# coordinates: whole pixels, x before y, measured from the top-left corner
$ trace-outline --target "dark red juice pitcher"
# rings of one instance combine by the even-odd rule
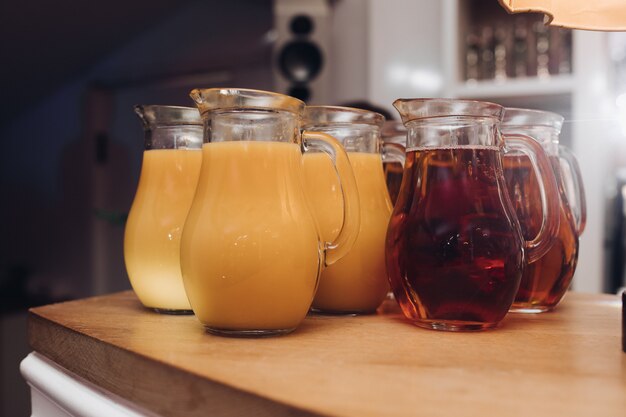
[[[559,226],[553,244],[545,254],[525,268],[517,295],[511,311],[526,313],[538,313],[552,310],[560,301],[570,286],[576,268],[579,250],[579,237],[584,230],[586,219],[586,206],[581,174],[575,156],[566,148],[559,144],[559,136],[564,118],[560,115],[550,112],[527,109],[507,108],[500,128],[507,142],[509,135],[523,135],[531,137],[541,145],[552,163],[553,171],[544,173],[545,176],[554,176],[558,186],[558,192],[552,197],[559,201]],[[536,234],[542,218],[538,184],[529,160],[525,155],[518,152],[510,152],[504,159],[504,174],[511,198],[524,236],[532,236]]]
[[[407,155],[400,192],[389,225],[386,241],[386,263],[393,292],[406,317],[421,327],[443,330],[480,330],[494,327],[502,320],[513,303],[526,261],[544,253],[551,244],[558,220],[558,202],[545,197],[557,193],[555,181],[544,181],[541,172],[551,170],[550,163],[536,141],[521,136],[511,139],[506,146],[525,152],[531,160],[540,181],[544,218],[537,236],[531,241],[525,241],[506,188],[502,162],[504,143],[498,128],[504,109],[496,104],[474,101],[437,99],[401,99],[393,102],[407,128]]]

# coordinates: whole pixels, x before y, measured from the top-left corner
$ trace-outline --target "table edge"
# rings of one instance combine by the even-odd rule
[[[92,337],[42,316],[35,310],[30,310],[28,317],[28,335],[30,348],[55,363],[89,382],[122,398],[166,417],[184,414],[191,417],[206,416],[207,410],[213,409],[213,414],[217,416],[232,416],[247,415],[252,411],[259,416],[293,417],[294,415],[310,417],[329,417],[329,415],[271,399],[188,371]],[[178,381],[189,389],[177,390],[178,398],[170,398],[160,404],[156,404],[155,399],[164,398],[162,392],[172,393],[171,387],[165,387],[156,381]],[[113,363],[125,363],[123,369],[134,369],[131,373],[123,374]],[[187,404],[189,408],[182,410],[172,403]],[[44,341],[54,340],[54,346]]]

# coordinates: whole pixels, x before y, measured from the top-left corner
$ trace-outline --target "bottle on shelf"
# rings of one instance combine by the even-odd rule
[[[493,30],[491,26],[483,26],[481,30],[480,48],[479,75],[481,79],[493,79],[495,76],[495,63],[494,52],[495,46]]]
[[[497,24],[494,33],[494,51],[495,69],[494,78],[497,80],[505,80],[507,77],[507,62],[508,58],[507,47],[507,29],[501,24]]]
[[[515,20],[514,30],[513,53],[513,57],[514,77],[524,77],[528,75],[528,32],[525,18],[520,18]]]
[[[545,25],[540,16],[506,16],[497,20],[494,25],[494,20],[471,21],[469,28],[464,40],[464,81],[473,82],[480,80],[493,80],[502,81],[513,78],[533,77],[546,78],[555,75],[572,73],[572,30],[557,28],[551,28]]]
[[[550,54],[549,54],[551,46],[550,41],[550,36],[548,28],[542,21],[536,21],[533,26],[535,37],[535,44],[537,60],[536,74],[540,78],[545,78],[550,76],[550,71],[549,67],[550,63]]]
[[[476,30],[470,30],[466,37],[465,50],[465,79],[468,81],[475,81],[479,79],[479,52],[480,54],[479,38],[475,31]]]

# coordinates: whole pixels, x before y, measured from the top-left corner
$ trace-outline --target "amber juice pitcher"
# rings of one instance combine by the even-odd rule
[[[406,317],[421,327],[442,330],[480,330],[494,327],[502,320],[513,303],[527,258],[532,259],[545,252],[551,243],[551,225],[556,221],[555,203],[546,197],[557,190],[554,182],[540,182],[546,217],[538,234],[532,241],[525,241],[507,192],[502,166],[504,143],[498,128],[504,109],[496,104],[474,101],[435,99],[410,99],[393,102],[408,130],[406,162],[398,199],[393,211],[386,238],[386,263],[393,292]],[[539,173],[552,168],[537,142],[531,139],[520,137],[510,141],[506,146],[527,152]]]
[[[382,128],[381,135],[383,142],[386,147],[394,147],[403,152],[406,147],[407,131],[402,122],[394,121],[386,121]],[[390,159],[384,161],[383,167],[388,190],[392,205],[395,205],[398,196],[403,174],[403,164],[399,161]]]
[[[124,250],[125,263],[132,287],[143,305],[163,313],[191,314],[191,308],[184,289],[180,268],[180,239],[184,223],[195,192],[201,165],[202,123],[198,110],[194,108],[149,105],[134,107],[142,122],[145,134],[144,142],[145,148],[138,188],[125,227]]]
[[[241,336],[262,336],[289,333],[297,327],[309,311],[318,283],[319,276],[324,267],[337,261],[350,250],[358,233],[359,221],[359,204],[354,177],[346,153],[335,139],[323,133],[300,131],[300,122],[304,109],[304,102],[285,95],[255,90],[235,89],[204,89],[191,91],[191,96],[198,105],[204,121],[204,143],[202,149],[202,165],[197,190],[185,225],[181,242],[181,263],[184,283],[193,311],[209,332],[220,335]],[[341,184],[343,206],[341,232],[332,240],[322,240],[304,188],[303,153],[308,151],[322,152],[331,161]]]
[[[570,151],[559,144],[559,136],[564,117],[554,113],[527,109],[507,108],[501,126],[505,138],[510,135],[525,135],[534,139],[541,144],[551,161],[553,170],[541,174],[554,176],[558,185],[558,192],[552,196],[559,202],[559,225],[554,243],[546,253],[526,267],[523,272],[520,287],[510,311],[529,313],[545,312],[554,308],[563,297],[570,285],[576,268],[579,246],[579,237],[584,229],[586,214],[584,194],[581,176],[576,159]],[[504,159],[504,173],[511,198],[525,237],[536,235],[541,224],[542,212],[539,196],[539,185],[535,173],[527,156],[520,153],[508,153]]]

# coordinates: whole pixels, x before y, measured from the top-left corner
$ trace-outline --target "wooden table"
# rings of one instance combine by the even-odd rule
[[[621,302],[617,297],[570,293],[556,312],[536,315],[509,314],[499,329],[478,333],[450,333],[420,329],[405,321],[393,303],[386,304],[377,315],[355,317],[311,316],[292,335],[262,339],[231,339],[206,334],[196,317],[159,315],[143,309],[131,291],[31,309],[29,329],[32,348],[66,369],[110,392],[164,416],[284,416],[305,415],[346,416],[610,416],[626,417],[626,355],[621,350]]]

